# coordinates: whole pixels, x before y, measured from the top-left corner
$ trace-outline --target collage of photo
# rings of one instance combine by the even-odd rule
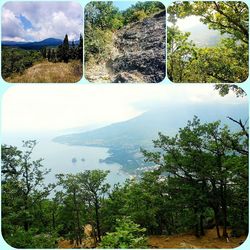
[[[115,249],[218,249],[248,249],[250,244],[247,239],[249,228],[249,79],[249,7],[246,1],[187,1],[153,0],[149,1],[123,0],[112,1],[92,0],[49,1],[41,0],[14,0],[1,3],[1,29],[0,132],[1,154],[1,218],[0,248],[4,250],[17,249],[84,249],[88,248]]]

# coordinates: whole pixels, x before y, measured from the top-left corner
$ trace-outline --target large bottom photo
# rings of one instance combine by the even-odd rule
[[[117,85],[55,86],[12,86],[5,94],[2,101],[1,126],[1,223],[2,236],[6,243],[15,248],[193,248],[236,248],[245,242],[248,232],[248,142],[249,138],[248,113],[248,99],[244,92],[236,87],[229,87],[229,93],[222,93],[212,85],[163,85]]]

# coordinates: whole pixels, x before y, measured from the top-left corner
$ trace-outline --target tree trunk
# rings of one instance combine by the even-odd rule
[[[77,243],[77,247],[80,244],[82,244],[81,235],[80,221],[79,210],[77,203],[76,196],[76,190],[74,190],[73,193],[74,205],[76,210],[77,228],[77,237],[76,241]]]
[[[201,213],[200,218],[200,235],[203,236],[205,235],[203,223],[203,219],[204,217]]]
[[[215,207],[217,208],[213,207],[215,220],[215,223],[217,235],[218,238],[221,238],[220,234],[219,225],[219,219],[218,212],[219,212],[217,207]]]
[[[96,219],[96,223],[97,233],[98,241],[101,242],[101,233],[100,228],[99,213],[99,205],[98,200],[99,199],[95,198],[95,209]]]

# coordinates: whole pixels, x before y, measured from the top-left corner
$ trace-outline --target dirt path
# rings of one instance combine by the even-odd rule
[[[109,57],[104,61],[99,62],[99,64],[90,64],[92,65],[86,67],[85,72],[85,76],[88,81],[98,83],[105,83],[112,82],[113,80],[114,75],[112,69],[111,65],[110,67],[110,62],[120,55],[118,48],[116,48],[115,43],[116,39],[116,35],[117,34],[113,33],[112,42],[111,46],[110,44],[111,50]]]
[[[245,241],[246,237],[242,236],[242,237],[235,238],[235,237],[229,239],[228,243],[226,239],[218,239],[216,234],[216,230],[214,229],[210,229],[212,230],[207,230],[206,235],[200,238],[198,238],[193,235],[189,234],[185,234],[169,236],[150,236],[149,239],[149,243],[150,247],[155,248],[187,248],[191,249],[198,248],[234,248],[239,246]]]
[[[226,239],[218,239],[216,233],[216,229],[206,230],[206,235],[200,238],[195,237],[194,235],[188,234],[182,234],[170,236],[159,235],[157,236],[149,236],[148,245],[149,243],[149,248],[167,248],[188,249],[203,248],[212,249],[210,248],[217,249],[227,249],[239,247],[246,239],[245,235],[237,238],[234,237],[229,239],[228,243]],[[61,240],[58,245],[58,248],[77,248],[68,240]],[[92,245],[88,243],[86,246],[94,246]]]

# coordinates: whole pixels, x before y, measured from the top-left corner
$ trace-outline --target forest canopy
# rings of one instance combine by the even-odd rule
[[[196,2],[175,2],[168,7],[168,42],[168,65],[167,63],[168,78],[173,82],[179,83],[184,82],[192,82],[237,83],[245,81],[248,76],[248,60],[249,56],[248,51],[249,35],[248,31],[249,11],[246,3],[238,1],[220,2],[213,1],[209,2],[198,1]],[[209,29],[217,30],[223,35],[220,42],[216,46],[206,47],[199,47],[194,42],[189,39],[191,33],[181,31],[177,24],[177,20],[185,18],[190,16],[198,16],[203,24],[207,25]]]

